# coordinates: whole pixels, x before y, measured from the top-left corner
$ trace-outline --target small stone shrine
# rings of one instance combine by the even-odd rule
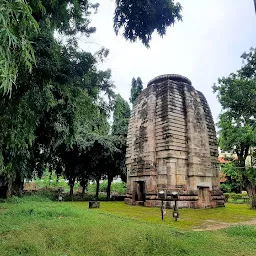
[[[199,208],[223,206],[224,202],[223,194],[219,188],[219,174],[217,142],[214,123],[209,106],[203,94],[195,89],[192,85],[190,80],[180,75],[163,75],[155,78],[149,82],[147,88],[143,90],[135,102],[129,124],[127,143],[126,163],[127,169],[127,196],[124,202],[134,205],[159,206],[161,202],[157,195],[159,191],[165,191],[167,198],[167,207],[172,207],[173,202],[170,201],[172,192],[178,192],[179,196],[179,207],[186,207]]]

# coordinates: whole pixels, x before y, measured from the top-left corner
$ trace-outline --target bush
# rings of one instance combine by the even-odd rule
[[[222,183],[221,185],[220,183],[220,188],[223,192],[224,193],[230,193],[231,191],[231,186],[227,184]]]
[[[126,192],[126,183],[122,182],[112,182],[111,187],[111,192],[114,192],[119,194],[120,195],[124,195]],[[107,192],[107,180],[104,180],[101,184],[100,182],[100,187],[99,191],[102,192]],[[96,183],[93,183],[88,185],[88,189],[87,189],[89,193],[95,193],[96,189]]]
[[[121,195],[124,195],[126,192],[126,183],[124,182],[115,182],[117,183],[112,183],[111,188],[111,192],[115,192]]]
[[[65,190],[69,191],[69,186],[67,180],[62,177],[62,176],[58,178],[56,174],[53,172],[51,175],[47,170],[42,177],[41,179],[39,178],[34,181],[36,184],[37,188],[42,189],[52,189],[56,188],[61,187]],[[74,189],[78,189],[80,187],[79,183],[76,182],[74,186]]]
[[[242,199],[242,197],[243,199],[242,194],[230,193],[230,198],[234,200],[235,201],[239,200],[237,199]]]
[[[82,193],[77,193],[73,195],[73,201],[92,201],[96,200],[95,193],[96,192],[91,193],[85,193],[83,198]],[[106,193],[100,192],[98,197],[98,201],[106,201],[107,199]],[[69,194],[64,194],[63,200],[66,201],[72,201]]]

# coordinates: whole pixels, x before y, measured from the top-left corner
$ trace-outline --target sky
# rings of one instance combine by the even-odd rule
[[[104,69],[110,68],[112,71],[112,79],[116,87],[115,89],[116,93],[120,93],[125,100],[129,101],[130,93],[131,81],[133,77],[141,77],[145,89],[149,80],[159,75],[168,74],[179,74],[187,77],[191,80],[194,87],[205,95],[212,112],[215,123],[221,111],[221,107],[215,95],[212,91],[212,85],[220,78],[238,70],[242,64],[241,56],[243,52],[248,51],[252,47],[256,47],[256,17],[253,0],[179,0],[183,8],[183,21],[177,23],[172,27],[167,30],[167,34],[162,38],[155,33],[152,38],[149,50],[139,42],[132,43],[127,41],[120,35],[116,36],[113,29],[114,4],[115,0],[105,0],[100,2],[99,12],[91,17],[92,23],[97,29],[96,33],[89,38],[83,37],[80,38],[80,46],[83,50],[95,52],[103,46],[109,49],[110,53],[106,60],[99,68]]]

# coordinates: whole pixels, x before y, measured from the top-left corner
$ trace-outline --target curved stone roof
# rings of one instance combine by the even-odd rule
[[[160,81],[166,80],[170,80],[174,81],[181,82],[191,85],[192,85],[191,81],[187,78],[181,75],[175,74],[164,74],[166,75],[161,75],[154,78],[155,79],[150,80],[147,86],[149,86],[155,83],[162,82]]]

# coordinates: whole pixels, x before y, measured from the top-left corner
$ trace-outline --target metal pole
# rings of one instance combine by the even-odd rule
[[[177,212],[177,200],[175,200],[174,211]],[[175,221],[177,221],[177,216],[175,216]]]
[[[163,201],[162,199],[161,211],[162,221],[163,219],[164,214],[163,209]]]

